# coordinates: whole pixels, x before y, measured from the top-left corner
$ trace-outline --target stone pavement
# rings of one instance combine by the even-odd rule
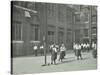
[[[34,57],[35,56],[23,57],[13,58],[13,68],[12,66],[13,70],[13,73],[16,74],[25,74],[38,73],[57,72],[70,71],[85,70],[92,70],[97,68],[97,59],[94,59],[91,54],[91,52],[89,53],[82,53],[83,57],[83,60],[76,60],[75,55],[74,57],[74,53],[72,53],[66,54],[66,56],[63,62],[63,63],[57,61],[57,65],[42,66],[44,63],[44,56],[40,56]],[[50,63],[50,57],[48,54],[47,59],[47,63]]]

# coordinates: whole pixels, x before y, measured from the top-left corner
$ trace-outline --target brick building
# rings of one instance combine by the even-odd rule
[[[58,4],[52,3],[48,3],[30,2],[16,1],[12,1],[11,5],[12,9],[12,20],[11,18],[12,24],[12,43],[12,56],[18,56],[29,55],[33,55],[33,48],[34,44],[40,45],[44,43],[42,42],[46,42],[47,46],[52,42],[55,42],[57,44],[61,44],[63,42],[65,45],[67,49],[67,50],[71,50],[74,42],[80,41],[83,34],[80,32],[83,27],[84,23],[81,23],[80,14],[74,14],[79,11],[79,10],[76,9],[72,7],[74,5]],[[78,6],[78,9],[79,9],[80,6]]]
[[[80,36],[82,36],[80,40],[82,41],[80,42],[90,43],[91,45],[92,42],[96,42],[97,40],[97,6],[93,6],[85,5],[86,6],[83,5],[78,6],[80,7],[80,13],[81,11],[80,16],[80,24],[81,28],[79,29],[82,31],[80,31],[82,35]]]

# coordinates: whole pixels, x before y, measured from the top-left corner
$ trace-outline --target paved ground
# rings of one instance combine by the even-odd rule
[[[65,58],[63,63],[61,63],[57,61],[58,64],[56,65],[42,66],[40,66],[44,64],[44,56],[40,56],[36,57],[32,56],[27,57],[23,57],[13,58],[13,73],[16,74],[27,74],[27,73],[29,74],[34,73],[38,73],[51,72],[55,72],[70,71],[85,70],[89,70],[96,69],[97,67],[97,59],[92,58],[92,57],[91,53],[83,53],[83,60],[76,60],[75,56],[74,58],[74,53],[69,53],[71,54],[67,54]],[[47,61],[49,64],[50,60],[50,56],[47,56]]]

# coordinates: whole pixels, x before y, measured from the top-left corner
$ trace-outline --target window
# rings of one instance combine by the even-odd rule
[[[72,37],[72,33],[71,29],[67,29],[67,42],[71,42]]]
[[[58,30],[58,43],[60,43],[64,42],[64,28],[63,27],[59,27]]]
[[[54,32],[52,31],[48,31],[48,35],[54,35]]]
[[[84,36],[87,37],[88,37],[88,29],[84,29]]]
[[[54,31],[48,31],[48,42],[50,43],[52,40],[54,43]]]
[[[97,33],[97,29],[95,28],[92,29],[92,34],[96,34]]]
[[[63,11],[64,11],[64,7],[62,6],[58,6],[58,21],[63,22],[64,22],[65,18],[65,15]]]
[[[88,13],[84,13],[84,17],[83,17],[85,22],[89,21],[89,14]]]
[[[75,16],[75,20],[76,22],[80,22],[80,14],[76,14]]]
[[[97,17],[98,16],[94,15],[92,17],[92,22],[97,22]]]
[[[18,41],[22,40],[22,27],[21,22],[15,21],[14,20],[12,27],[12,39]]]
[[[58,43],[61,43],[65,41],[63,41],[64,37],[64,32],[63,31],[59,31],[58,34]]]
[[[80,42],[80,36],[81,38],[80,34],[80,30],[75,30],[75,42]]]
[[[39,39],[39,26],[37,25],[32,24],[31,27],[31,40],[33,40],[38,41]]]
[[[48,33],[47,37],[48,43],[54,42],[55,40],[55,33],[56,27],[53,25],[48,25],[48,26],[47,30],[48,28]]]
[[[74,22],[73,12],[69,10],[67,10],[66,13],[66,19],[69,24],[73,22]]]
[[[50,17],[54,16],[55,10],[54,12],[55,8],[55,4],[47,4],[47,12],[49,17]]]

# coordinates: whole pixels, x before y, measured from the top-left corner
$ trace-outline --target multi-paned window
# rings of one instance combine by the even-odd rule
[[[21,22],[17,21],[14,21],[12,25],[12,39],[16,41],[21,41],[22,39],[22,26]]]
[[[33,24],[31,24],[31,40],[34,41],[38,41],[39,39],[39,25]]]
[[[49,44],[52,40],[54,43],[54,37],[55,39],[54,35],[54,31],[48,31],[48,38]]]
[[[97,34],[97,30],[94,26],[94,28],[92,28],[92,34]]]
[[[80,42],[80,30],[75,30],[75,42]]]
[[[80,14],[76,14],[75,17],[75,22],[80,22]]]
[[[70,43],[72,39],[72,30],[71,29],[67,29],[67,42],[69,42]]]
[[[47,4],[47,12],[49,17],[50,17],[54,16],[55,10],[55,4]]]
[[[48,42],[50,43],[55,41],[55,27],[56,26],[50,25],[48,27]]]
[[[84,29],[84,36],[87,37],[88,37],[89,31],[88,29]]]
[[[59,27],[58,30],[58,43],[60,43],[64,42],[64,28],[63,27]]]
[[[97,15],[92,15],[92,22],[97,22]]]
[[[64,6],[63,5],[59,5],[58,8],[58,21],[63,22],[64,22],[65,18],[65,15],[63,11],[65,10],[63,10]]]

